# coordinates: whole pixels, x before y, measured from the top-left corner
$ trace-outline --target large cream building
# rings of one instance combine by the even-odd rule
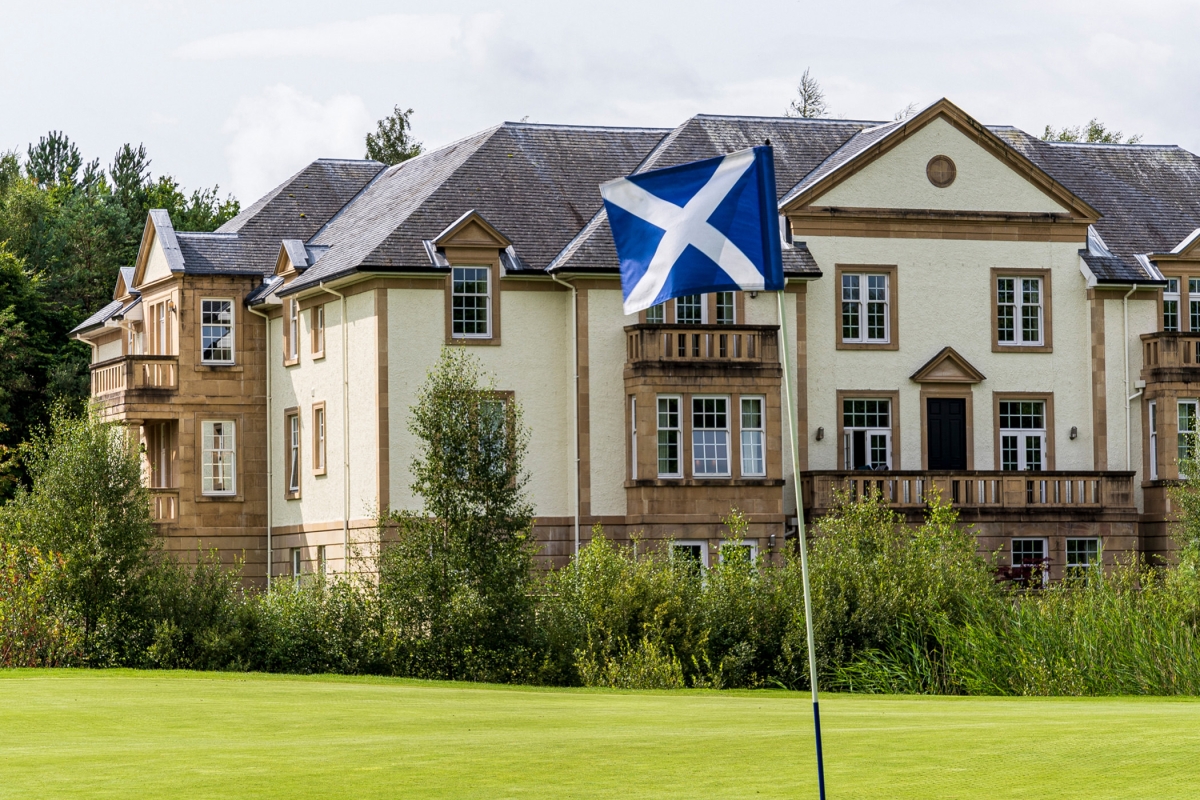
[[[723,516],[736,506],[751,517],[750,544],[763,554],[779,552],[796,531],[776,296],[762,292],[682,298],[636,316],[623,315],[617,260],[597,186],[611,178],[771,143],[784,226],[785,305],[800,444],[797,458],[807,517],[829,510],[835,490],[876,491],[914,520],[934,488],[951,500],[1003,564],[1047,563],[1051,573],[1125,552],[1169,557],[1167,491],[1197,412],[1200,385],[1200,158],[1175,146],[1047,143],[1009,126],[984,126],[944,99],[899,122],[697,116],[673,130],[503,124],[390,168],[370,161],[316,161],[212,234],[175,232],[165,212],[150,212],[137,264],[119,274],[113,301],[74,332],[93,346],[93,394],[107,415],[141,431],[156,519],[171,549],[193,554],[199,544],[245,560],[248,578],[340,569],[372,539],[378,509],[421,507],[409,488],[415,443],[407,422],[418,389],[444,345],[469,347],[495,377],[497,389],[522,406],[531,435],[528,467],[539,541],[547,561],[562,565],[599,522],[613,535],[668,539],[703,561],[719,558]]]

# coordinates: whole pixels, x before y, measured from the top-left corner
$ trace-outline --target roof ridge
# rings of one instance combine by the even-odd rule
[[[1156,144],[1136,142],[1132,143],[1098,142],[1060,141],[1040,139],[1037,140],[1052,146],[1060,146],[1090,148],[1127,148],[1150,149],[1177,149],[1186,152],[1191,152],[1177,144]]]
[[[762,120],[779,121],[786,121],[809,124],[819,123],[858,124],[868,124],[876,126],[888,124],[878,120],[845,119],[824,117],[820,118],[792,117],[787,115],[776,116],[767,115],[695,114],[692,119]]]
[[[514,128],[525,127],[547,128],[571,130],[620,131],[667,132],[674,129],[669,127],[641,126],[598,125],[590,124],[550,123],[541,123],[518,121],[503,121],[498,127]]]

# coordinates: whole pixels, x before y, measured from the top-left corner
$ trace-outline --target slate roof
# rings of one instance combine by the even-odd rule
[[[635,171],[641,172],[726,154],[770,141],[774,151],[777,189],[784,193],[824,162],[845,143],[865,128],[879,126],[877,122],[798,118],[698,115],[671,131]],[[598,271],[612,272],[617,270],[618,260],[605,212],[601,209],[558,255],[550,266],[549,271],[591,272]],[[802,242],[792,251],[784,250],[784,268],[787,273],[820,276],[820,270]]]
[[[126,305],[124,301],[118,300],[113,300],[70,331],[71,336],[102,325],[110,319],[120,310]]]
[[[996,126],[991,130],[1053,177],[1098,210],[1103,216],[1094,226],[1109,253],[1090,248],[1084,260],[1102,282],[1158,281],[1159,277],[1151,274],[1138,262],[1137,255],[1169,252],[1200,225],[1200,157],[1174,145],[1118,145],[1054,142],[1045,142],[1015,128]]]
[[[862,153],[907,122],[907,119],[891,123],[877,124],[858,131],[814,169],[785,193],[780,202],[781,207],[848,161]]]
[[[308,245],[329,247],[327,252],[281,292],[289,294],[359,269],[375,271],[413,271],[438,269],[423,242],[431,240],[472,208],[513,241],[509,266],[540,273],[600,206],[599,183],[631,172],[667,131],[648,128],[616,128],[505,123],[387,169],[348,206],[310,239]]]

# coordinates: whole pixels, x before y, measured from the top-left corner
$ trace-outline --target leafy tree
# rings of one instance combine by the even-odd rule
[[[797,97],[791,101],[790,105],[785,112],[785,116],[807,118],[817,118],[825,116],[828,109],[825,95],[816,78],[811,76],[809,68],[806,68],[797,89]]]
[[[412,408],[409,429],[420,442],[412,464],[413,490],[425,503],[422,511],[383,512],[379,520],[380,534],[387,539],[380,558],[380,591],[396,634],[396,658],[400,672],[423,677],[511,680],[528,671],[535,628],[531,586],[533,509],[524,492],[528,477],[522,468],[529,438],[517,403],[498,399],[475,357],[462,350],[446,348],[419,392],[417,404]]]
[[[52,413],[49,428],[38,429],[20,453],[31,479],[30,487],[21,487],[12,501],[0,508],[0,537],[50,553],[60,553],[65,560],[62,581],[63,594],[82,627],[82,650],[87,663],[97,666],[125,661],[126,634],[133,626],[144,595],[143,586],[152,563],[153,528],[147,491],[142,485],[140,450],[121,425],[101,422],[95,413],[74,414],[60,404]]]
[[[1067,126],[1059,129],[1047,124],[1041,139],[1048,141],[1124,144],[1136,144],[1142,140],[1142,136],[1138,134],[1131,135],[1124,139],[1121,131],[1111,130],[1097,118],[1093,118],[1084,126]]]
[[[423,145],[412,138],[410,119],[414,109],[401,110],[398,104],[392,114],[378,121],[376,133],[368,133],[366,137],[366,157],[390,165],[396,164],[420,155],[423,150]]]

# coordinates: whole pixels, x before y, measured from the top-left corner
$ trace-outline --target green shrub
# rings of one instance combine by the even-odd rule
[[[0,540],[0,667],[54,667],[73,664],[79,656],[79,631],[65,615],[56,591],[64,568],[61,558],[45,555],[35,547],[10,544]]]

